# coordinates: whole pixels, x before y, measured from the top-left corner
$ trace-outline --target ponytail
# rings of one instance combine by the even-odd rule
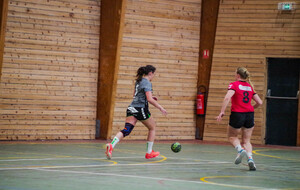
[[[251,82],[250,77],[249,75],[248,81],[252,88],[254,92],[255,92],[253,83]]]
[[[144,75],[148,75],[150,73],[148,72],[153,72],[153,74],[156,70],[156,69],[155,67],[151,65],[147,65],[147,66],[140,67],[137,71],[136,78],[137,76],[136,81],[137,83],[141,81]]]
[[[242,67],[238,67],[236,73],[239,74],[242,79],[244,79],[248,80],[249,83],[253,89],[254,91],[254,86],[250,79],[250,73],[246,68]]]
[[[144,76],[145,71],[145,67],[140,67],[137,71],[137,73],[136,78],[137,76],[136,81],[137,83],[141,81],[143,76]]]

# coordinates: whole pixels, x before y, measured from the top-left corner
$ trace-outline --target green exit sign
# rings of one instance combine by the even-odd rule
[[[284,4],[283,9],[286,10],[291,10],[291,6],[292,8],[291,4]]]
[[[295,8],[295,2],[281,2],[283,3],[278,3],[278,10],[294,10]]]

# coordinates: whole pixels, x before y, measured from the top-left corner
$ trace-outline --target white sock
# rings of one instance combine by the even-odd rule
[[[252,152],[247,152],[248,161],[249,159],[253,159],[252,154]]]
[[[113,141],[111,142],[113,149],[118,142],[119,142],[119,138],[118,137],[114,137]]]
[[[235,149],[236,149],[238,153],[243,149],[240,144],[236,146]]]
[[[147,144],[147,152],[149,155],[152,151],[153,143],[155,142],[152,142],[148,141]]]

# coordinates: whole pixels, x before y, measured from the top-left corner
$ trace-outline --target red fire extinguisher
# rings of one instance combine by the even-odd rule
[[[205,98],[204,93],[206,92],[203,92],[199,91],[197,95],[197,115],[203,115],[205,114],[205,110],[204,103]],[[201,87],[205,89],[205,88],[204,86],[200,86],[201,89]]]

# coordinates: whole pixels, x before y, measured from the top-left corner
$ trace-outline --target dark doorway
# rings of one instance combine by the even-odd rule
[[[281,145],[295,146],[297,142],[297,127],[299,91],[299,81],[300,59],[286,58],[267,58],[268,68],[268,80],[267,101],[266,124],[266,144]]]

